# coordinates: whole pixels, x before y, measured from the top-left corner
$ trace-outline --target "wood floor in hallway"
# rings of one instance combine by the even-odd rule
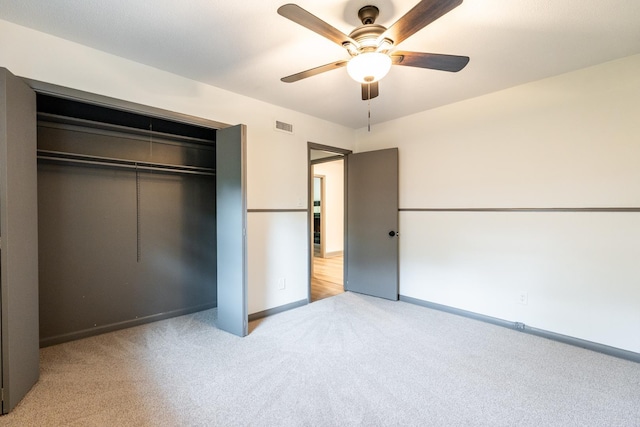
[[[311,302],[317,301],[329,297],[337,295],[344,292],[343,283],[343,256],[324,258],[313,256],[313,276],[311,280]]]

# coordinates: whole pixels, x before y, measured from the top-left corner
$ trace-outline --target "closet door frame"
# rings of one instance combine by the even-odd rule
[[[65,87],[30,79],[22,79],[37,93],[77,101],[113,109],[144,115],[155,118],[170,120],[187,124],[199,126],[220,131],[230,128],[242,126],[242,141],[238,141],[244,152],[246,141],[245,125],[232,125],[207,119],[131,102]],[[246,255],[243,259],[244,266],[242,270],[243,276],[241,281],[242,287],[242,300],[237,307],[223,307],[223,310],[238,310],[245,313],[247,304],[246,284],[247,278]],[[239,197],[244,201],[244,207],[246,208],[246,185],[241,185]],[[237,167],[244,171],[246,167],[246,154],[239,158],[242,163]],[[242,246],[246,246],[246,233],[238,243]],[[221,261],[219,251],[217,257],[217,266]],[[246,324],[243,332],[238,335],[246,335]],[[246,215],[246,209],[244,213],[239,210],[238,215]],[[219,205],[218,195],[215,195],[217,199],[217,210]],[[225,226],[218,221],[217,227]],[[221,303],[218,299],[218,306],[220,309]],[[218,149],[216,144],[216,153]]]
[[[233,313],[230,323],[222,320],[218,327],[229,332],[242,336],[247,335],[247,296],[246,221],[246,187],[245,183],[246,169],[246,125],[232,125],[162,109],[143,105],[52,84],[35,80],[23,79],[36,93],[48,95],[138,114],[142,114],[153,118],[166,119],[178,122],[205,127],[219,131],[224,135],[224,150],[216,145],[216,157],[231,148],[242,155],[233,157],[240,163],[234,167],[239,171],[240,175],[237,198],[241,202],[239,208],[234,210],[234,215],[226,215],[232,229],[237,223],[241,223],[241,233],[236,233],[233,238],[238,249],[239,257],[234,265],[238,266],[238,262],[242,264],[240,269],[241,275],[231,285],[227,284],[222,290],[222,296],[218,282],[218,310],[223,313]],[[240,134],[237,148],[233,148],[235,141],[229,141],[228,133],[235,136],[236,132]],[[220,251],[217,251],[217,266],[224,262]],[[216,210],[220,209],[221,204],[220,195],[216,194]],[[224,221],[217,220],[217,228],[226,227]]]

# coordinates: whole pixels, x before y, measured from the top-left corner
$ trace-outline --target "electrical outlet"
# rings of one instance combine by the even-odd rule
[[[521,292],[518,297],[518,303],[524,305],[528,305],[528,293],[526,292]]]
[[[286,283],[285,278],[279,278],[278,281],[278,289],[280,290],[284,290],[286,287]]]

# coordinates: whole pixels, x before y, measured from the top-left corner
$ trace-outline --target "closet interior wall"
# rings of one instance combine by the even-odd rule
[[[209,308],[216,307],[216,231],[215,130],[174,122],[38,94],[38,210],[40,345],[44,346]]]

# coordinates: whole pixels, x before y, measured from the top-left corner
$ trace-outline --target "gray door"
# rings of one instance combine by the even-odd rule
[[[11,411],[37,381],[39,377],[38,263],[37,184],[36,142],[37,138],[35,93],[20,79],[14,76],[4,68],[0,68],[0,153],[0,229],[1,247],[0,251],[1,331],[1,374],[3,394],[2,413]]]
[[[398,300],[398,149],[394,148],[348,155],[347,178],[347,213],[346,272],[346,290],[393,300]]]
[[[217,299],[218,313],[217,326],[221,329],[239,336],[247,336],[247,272],[246,225],[247,212],[246,205],[246,128],[243,124],[217,131],[216,142],[216,207],[217,229]]]

